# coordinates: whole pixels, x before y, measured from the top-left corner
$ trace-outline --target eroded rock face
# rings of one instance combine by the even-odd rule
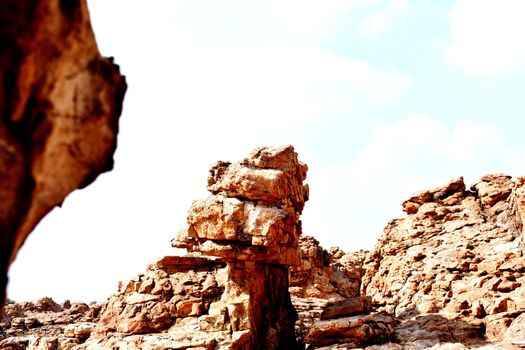
[[[188,214],[188,228],[180,232],[172,242],[174,247],[185,248],[190,252],[185,257],[164,257],[135,279],[120,285],[119,291],[110,298],[102,310],[99,323],[89,339],[77,349],[125,349],[132,348],[171,349],[297,349],[294,325],[297,315],[291,301],[289,291],[289,265],[300,263],[298,243],[301,232],[300,214],[308,197],[308,189],[304,182],[307,166],[299,162],[292,146],[258,148],[240,163],[219,162],[211,169],[208,187],[213,196],[193,202]]]
[[[0,300],[4,299],[7,268],[28,235],[39,221],[54,207],[61,204],[65,197],[75,189],[87,186],[102,172],[110,170],[113,165],[112,155],[116,147],[116,137],[126,84],[116,65],[109,59],[101,57],[94,38],[85,1],[64,1],[60,0],[42,1],[7,0],[0,3],[0,40],[2,47],[0,58],[0,201]]]
[[[26,349],[30,350],[47,349],[69,349],[75,345],[80,344],[88,338],[95,327],[102,305],[94,304],[88,305],[81,302],[71,303],[69,300],[60,305],[49,298],[42,298],[34,302],[15,303],[11,302],[5,306],[5,312],[3,317],[0,321],[0,349]]]
[[[370,308],[370,298],[360,295],[361,279],[364,273],[363,265],[367,252],[363,251],[347,253],[336,247],[325,251],[313,237],[300,236],[301,265],[290,267],[290,292],[292,296],[292,302],[298,313],[298,319],[296,323],[296,334],[301,341],[308,349],[335,348],[353,348],[386,342],[392,337],[395,329],[395,318],[384,313],[374,313]]]
[[[420,192],[403,203],[403,208],[409,216],[389,222],[375,248],[366,261],[366,272],[363,282],[363,292],[372,297],[373,304],[380,309],[395,315],[405,322],[405,330],[398,331],[398,338],[412,341],[421,340],[430,335],[440,341],[450,341],[461,338],[463,343],[476,338],[492,341],[501,341],[508,326],[525,310],[524,287],[525,258],[522,251],[523,205],[523,178],[512,181],[510,177],[502,174],[486,175],[467,191],[462,178],[455,179],[443,186],[430,191]],[[426,335],[419,333],[420,338],[414,337],[418,329],[426,330]],[[433,328],[441,331],[429,331]]]
[[[367,252],[361,251],[350,253],[346,253],[336,247],[331,248],[327,251],[321,247],[316,239],[310,236],[301,236],[299,242],[301,257],[301,263],[296,266],[292,266],[290,270],[290,292],[294,297],[301,298],[340,299],[344,299],[356,297],[360,295],[361,279],[365,271],[362,266]]]
[[[148,267],[147,271],[133,280],[120,284],[118,293],[113,295],[103,307],[101,319],[96,331],[100,334],[115,332],[134,334],[138,334],[158,332],[168,329],[179,320],[189,316],[195,317],[207,314],[211,303],[218,300],[224,290],[225,281],[224,270],[225,266],[224,262],[204,258],[171,256],[163,258]]]

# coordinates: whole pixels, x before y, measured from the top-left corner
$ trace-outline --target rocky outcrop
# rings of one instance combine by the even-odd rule
[[[347,253],[336,247],[325,251],[313,237],[303,236],[300,238],[301,264],[290,268],[290,292],[292,296],[292,302],[299,315],[296,325],[296,332],[298,337],[309,349],[338,346],[353,348],[373,343],[381,343],[389,340],[394,331],[395,321],[393,317],[382,313],[370,313],[370,298],[360,296],[361,279],[364,273],[363,264],[367,252],[363,251]]]
[[[59,305],[46,298],[34,303],[10,304],[1,320],[0,349],[66,349],[70,350],[121,349],[341,349],[364,348],[369,350],[392,349],[464,349],[478,347],[501,349],[514,349],[525,344],[525,257],[523,253],[523,221],[525,210],[525,178],[512,179],[503,174],[487,175],[467,190],[462,178],[457,178],[438,188],[417,193],[401,204],[408,216],[390,222],[372,252],[346,253],[336,247],[325,251],[313,237],[301,236],[300,215],[309,190],[304,184],[307,167],[299,162],[292,146],[258,148],[240,163],[219,162],[211,168],[208,186],[212,196],[193,202],[188,214],[188,227],[177,234],[171,245],[188,250],[186,256],[165,256],[135,278],[119,285],[118,291],[101,307],[76,304]]]
[[[33,302],[18,303],[10,302],[5,307],[5,312],[0,322],[0,349],[67,349],[86,340],[90,335],[96,324],[101,307],[101,305],[95,304],[88,305],[80,302],[72,303],[69,300],[60,305],[49,298],[43,298]]]
[[[361,251],[350,253],[346,253],[336,247],[331,248],[327,251],[321,247],[316,239],[310,236],[302,236],[299,242],[301,257],[301,264],[291,267],[290,272],[290,291],[293,296],[299,298],[344,299],[356,297],[360,295],[360,291],[361,279],[364,273],[363,262],[367,253],[366,251]]]
[[[304,184],[307,166],[299,162],[292,146],[264,147],[254,150],[249,157],[238,163],[218,162],[210,171],[208,186],[211,196],[193,203],[188,214],[188,228],[180,232],[172,242],[174,247],[188,249],[188,255],[181,257],[164,257],[135,279],[120,285],[118,292],[110,298],[102,310],[99,323],[90,338],[79,348],[86,349],[121,349],[136,348],[175,349],[297,349],[294,327],[297,314],[292,305],[289,292],[289,266],[301,262],[298,245],[301,228],[299,217],[308,197],[308,187]]]
[[[53,0],[49,1],[5,0],[0,3],[0,39],[2,46],[0,57],[0,201],[0,300],[4,299],[7,268],[28,235],[39,221],[54,207],[61,204],[65,197],[73,190],[87,186],[102,172],[110,170],[113,164],[112,156],[115,149],[119,117],[126,86],[117,66],[109,59],[101,57],[94,38],[85,1],[71,1]]]
[[[462,178],[455,179],[443,186],[429,191],[419,192],[403,203],[403,209],[408,215],[404,218],[391,221],[365,263],[366,273],[363,282],[363,292],[371,296],[373,305],[381,310],[393,314],[403,321],[397,333],[399,341],[429,340],[444,341],[459,340],[463,342],[480,340],[501,341],[507,329],[514,321],[519,322],[519,316],[525,309],[525,260],[522,247],[522,237],[524,200],[523,189],[524,179],[511,180],[510,176],[498,174],[485,176],[467,190]]]

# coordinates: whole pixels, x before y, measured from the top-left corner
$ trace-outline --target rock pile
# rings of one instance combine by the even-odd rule
[[[343,299],[356,297],[360,295],[361,278],[364,274],[363,264],[367,252],[362,250],[354,253],[346,253],[335,246],[328,251],[322,248],[317,240],[310,236],[301,236],[299,243],[301,255],[301,260],[300,265],[292,266],[290,270],[290,291],[293,296],[299,298]]]
[[[95,304],[88,305],[80,302],[74,303],[67,301],[62,304],[58,304],[49,298],[43,298],[33,302],[16,303],[11,302],[4,307],[4,314],[0,322],[0,349],[8,349],[12,350],[27,349],[69,349],[87,339],[97,323],[101,305]]]
[[[511,324],[516,328],[515,322],[522,322],[518,316],[525,310],[525,258],[523,254],[522,235],[524,206],[524,178],[518,178],[514,183],[509,176],[498,174],[485,176],[467,190],[462,178],[455,179],[443,186],[433,190],[417,193],[402,204],[407,217],[391,221],[366,261],[366,271],[363,281],[363,292],[372,297],[373,306],[394,315],[403,321],[397,333],[399,341],[413,342],[417,340],[466,342],[479,340],[498,341],[506,339],[505,332]]]
[[[308,187],[302,183],[306,176],[307,166],[299,162],[292,146],[258,148],[240,163],[218,162],[210,171],[208,186],[211,196],[193,203],[188,214],[188,228],[180,232],[172,242],[173,247],[188,249],[189,254],[184,257],[166,257],[149,267],[148,271],[129,282],[121,285],[118,292],[112,296],[102,310],[99,324],[91,337],[84,345],[85,349],[139,348],[148,345],[160,349],[185,349],[194,348],[217,349],[297,349],[294,327],[297,315],[292,305],[289,292],[289,266],[300,263],[298,243],[301,232],[300,215],[308,196]]]
[[[240,163],[218,162],[210,171],[208,186],[211,196],[194,202],[189,211],[187,229],[180,231],[172,242],[172,246],[187,249],[187,256],[164,256],[133,280],[120,284],[118,290],[102,307],[68,303],[60,306],[48,298],[32,303],[8,305],[1,321],[0,349],[68,350],[151,349],[351,349],[360,347],[371,350],[404,349],[465,349],[471,346],[500,349],[512,349],[525,342],[525,267],[523,223],[525,216],[525,178],[512,179],[504,174],[487,175],[468,189],[460,177],[438,188],[417,193],[402,204],[407,217],[390,221],[372,252],[345,253],[336,247],[325,251],[313,237],[301,236],[300,215],[308,195],[308,187],[304,184],[307,167],[299,162],[292,146],[258,148]]]
[[[309,349],[339,346],[343,348],[353,348],[372,343],[381,343],[389,340],[394,330],[394,318],[383,313],[369,313],[369,298],[360,296],[361,279],[364,273],[363,262],[367,252],[363,251],[352,253],[346,253],[336,247],[332,248],[328,251],[324,250],[313,237],[303,236],[300,238],[301,264],[290,269],[290,291],[292,295],[292,302],[299,315],[296,325],[296,331],[299,338]]]

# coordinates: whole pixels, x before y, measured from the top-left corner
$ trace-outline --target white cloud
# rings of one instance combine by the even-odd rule
[[[453,37],[453,41],[446,51],[446,56],[449,61],[465,70],[467,73],[494,76],[501,75],[525,65],[525,42],[522,37],[525,30],[525,22],[522,17],[525,12],[525,2],[521,0],[458,0],[454,4],[448,16],[449,25]]]
[[[347,115],[355,104],[385,104],[397,98],[410,84],[409,78],[400,73],[376,67],[363,60],[338,55],[317,45],[320,32],[324,38],[344,12],[369,1],[307,2],[304,7],[297,2],[298,13],[277,3],[258,2],[252,9],[243,0],[235,11],[232,1],[223,7],[216,2],[156,2],[157,6],[135,1],[120,2],[93,0],[90,4],[94,26],[102,53],[114,55],[129,83],[120,129],[115,169],[97,180],[94,184],[69,196],[62,208],[51,213],[28,239],[11,270],[10,296],[19,299],[38,298],[44,293],[59,299],[102,299],[115,289],[117,281],[140,272],[158,255],[174,253],[169,244],[171,237],[185,225],[186,214],[192,199],[204,196],[208,169],[218,159],[239,160],[254,147],[266,144],[293,143],[301,155],[301,149],[316,147],[321,140],[310,140],[307,132],[309,122],[321,120],[328,125],[337,113]],[[306,24],[315,17],[317,8],[322,18],[315,21],[315,31],[309,31]],[[289,22],[278,16],[288,12]]]
[[[388,27],[392,25],[394,21],[398,20],[401,15],[406,12],[409,7],[407,0],[390,0],[386,1],[383,1],[379,4],[382,8],[378,11],[364,18],[357,30],[362,34],[372,38],[378,38]]]

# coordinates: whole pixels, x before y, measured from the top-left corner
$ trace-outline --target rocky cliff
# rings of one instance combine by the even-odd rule
[[[118,349],[139,348],[176,349],[298,349],[295,333],[296,312],[290,300],[288,266],[300,264],[300,255],[298,243],[301,232],[300,215],[308,196],[308,187],[303,185],[308,167],[300,162],[292,146],[257,148],[243,161],[236,163],[220,161],[211,168],[208,181],[208,189],[212,195],[207,198],[194,201],[188,213],[188,227],[177,234],[172,243],[174,247],[187,249],[188,255],[181,257],[164,257],[135,279],[121,285],[119,291],[109,299],[101,311],[100,320],[92,335],[79,349]]]
[[[28,235],[42,218],[54,207],[61,204],[65,197],[74,190],[88,186],[100,173],[112,169],[118,125],[126,84],[112,60],[101,56],[97,48],[85,1],[41,0],[5,0],[0,3],[0,128],[0,242],[0,300],[4,300],[7,269]]]
[[[374,306],[396,316],[404,325],[398,333],[398,339],[410,341],[420,340],[429,344],[441,341],[459,341],[464,343],[480,341],[496,341],[516,342],[524,339],[525,334],[517,336],[516,330],[524,325],[520,316],[525,309],[525,259],[523,249],[524,177],[512,181],[510,176],[498,174],[485,176],[468,189],[460,177],[438,188],[418,193],[403,202],[403,210],[408,214],[405,218],[394,220],[387,225],[375,248],[366,259],[362,290],[371,297]]]
[[[308,197],[308,188],[304,183],[307,167],[299,161],[292,146],[258,148],[240,163],[219,162],[211,168],[208,184],[210,197],[194,201],[188,213],[188,227],[177,234],[171,245],[186,248],[186,256],[167,256],[150,265],[146,271],[130,281],[119,284],[118,291],[102,306],[70,303],[59,305],[46,298],[33,303],[9,304],[1,323],[0,349],[211,349],[385,349],[516,349],[525,344],[525,258],[523,254],[523,216],[525,205],[525,179],[498,174],[485,176],[468,189],[460,177],[434,189],[417,193],[401,204],[407,216],[389,222],[372,252],[346,253],[337,248],[323,249],[313,237],[301,236],[300,214]]]

